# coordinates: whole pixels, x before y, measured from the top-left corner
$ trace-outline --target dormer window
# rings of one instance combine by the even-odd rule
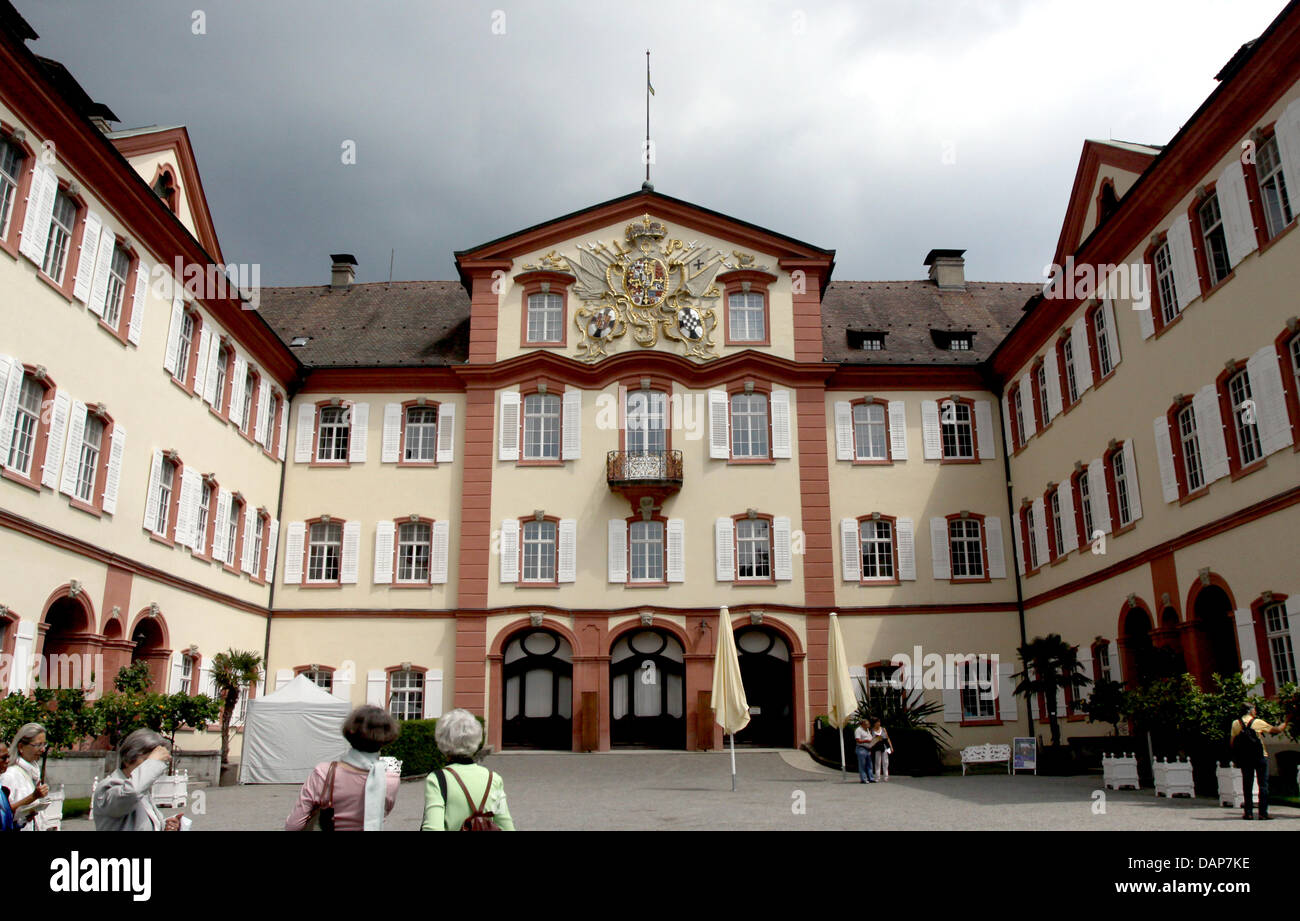
[[[966,352],[973,349],[973,333],[969,331],[961,331],[930,329],[931,338],[936,348],[947,351],[959,351]]]
[[[950,338],[948,344],[948,350],[953,351],[969,351],[971,348],[971,336],[968,334],[953,334]]]
[[[849,347],[856,350],[871,351],[885,351],[885,332],[868,332],[853,330],[849,330],[847,334]]]

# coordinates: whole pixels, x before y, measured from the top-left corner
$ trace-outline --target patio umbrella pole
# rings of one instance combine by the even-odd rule
[[[841,765],[842,783],[846,782],[846,764],[845,747],[843,729],[839,730],[839,737],[841,753]]]
[[[730,733],[731,769],[732,792],[736,792],[736,771],[735,758],[734,737],[734,733]]]

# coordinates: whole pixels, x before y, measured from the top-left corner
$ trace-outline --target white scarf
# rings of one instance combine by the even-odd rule
[[[364,831],[382,831],[384,819],[386,802],[387,775],[377,752],[365,752],[352,748],[339,759],[344,763],[367,772],[364,794]]]

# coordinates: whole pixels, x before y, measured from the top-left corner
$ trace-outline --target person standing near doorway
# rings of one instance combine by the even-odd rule
[[[1287,729],[1288,723],[1275,727],[1257,717],[1255,703],[1248,702],[1242,706],[1241,716],[1233,722],[1231,730],[1231,746],[1234,757],[1242,771],[1244,804],[1243,820],[1254,819],[1252,796],[1254,781],[1258,777],[1259,791],[1259,820],[1268,820],[1272,818],[1268,813],[1268,769],[1267,753],[1261,736],[1265,734],[1276,735]]]

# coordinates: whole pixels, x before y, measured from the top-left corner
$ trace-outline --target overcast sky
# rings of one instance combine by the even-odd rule
[[[1242,43],[1258,35],[1284,7],[1283,0],[903,0],[832,3],[597,2],[380,0],[347,3],[322,0],[13,0],[41,37],[32,49],[63,62],[93,98],[111,106],[125,127],[186,124],[227,262],[260,262],[263,285],[326,284],[331,251],[357,254],[360,281],[385,281],[395,248],[395,279],[454,279],[453,252],[638,189],[643,178],[645,49],[652,48],[654,180],[656,190],[837,251],[837,279],[922,278],[922,258],[931,247],[966,247],[968,279],[1032,282],[1052,255],[1084,138],[1165,144],[1215,87],[1213,76]],[[344,142],[355,141],[356,164],[342,163]],[[195,6],[202,11],[205,34],[195,34]]]

